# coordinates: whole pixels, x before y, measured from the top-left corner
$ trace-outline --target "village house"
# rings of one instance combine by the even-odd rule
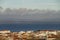
[[[47,36],[47,40],[55,40],[57,37],[57,35],[52,34],[48,34]]]
[[[2,30],[1,32],[0,30],[0,35],[7,36],[12,32],[9,30]]]
[[[0,34],[3,33],[11,33],[11,31],[9,30],[2,30],[1,32],[0,30]]]
[[[60,37],[60,31],[58,30],[44,30],[34,31],[30,30],[32,31],[24,31],[16,32],[12,32],[9,30],[4,30],[0,31],[0,40],[52,40],[59,39]]]
[[[55,30],[48,30],[48,34],[52,34],[57,35],[57,31]]]

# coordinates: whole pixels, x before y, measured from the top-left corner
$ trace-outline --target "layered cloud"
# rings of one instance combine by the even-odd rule
[[[19,21],[17,20],[22,21],[22,20],[25,21],[30,21],[34,20],[45,21],[60,21],[60,10],[56,10],[58,11],[54,10],[47,10],[49,9],[45,10],[33,9],[22,8],[18,9],[14,9],[6,8],[3,12],[1,8],[0,7],[0,20],[15,20]]]

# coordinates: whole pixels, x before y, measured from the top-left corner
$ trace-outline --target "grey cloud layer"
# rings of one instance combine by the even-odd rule
[[[17,9],[10,9],[9,8],[5,9],[2,13],[0,9],[0,20],[34,20],[47,21],[51,21],[49,20],[55,21],[59,21],[60,19],[60,10],[56,11],[57,10],[45,10],[33,9],[35,10],[23,8]]]

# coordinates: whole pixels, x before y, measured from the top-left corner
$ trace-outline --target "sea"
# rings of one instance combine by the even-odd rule
[[[10,30],[15,32],[19,31],[17,32],[22,31],[35,30],[33,31],[40,30],[60,30],[60,23],[55,23],[57,24],[53,23],[54,24],[50,23],[45,23],[47,24],[43,23],[18,23],[14,24],[16,23],[13,23],[9,24],[0,24],[0,30]]]

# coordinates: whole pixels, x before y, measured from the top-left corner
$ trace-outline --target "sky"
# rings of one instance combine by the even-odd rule
[[[24,20],[33,20],[46,21],[53,21],[51,22],[55,21],[56,23],[56,21],[60,22],[60,0],[0,0],[0,21],[5,20],[19,20],[17,21]],[[2,8],[6,9],[2,11],[1,7]],[[11,8],[12,8],[12,9],[11,10]]]
[[[0,0],[0,6],[2,6],[4,8],[22,8],[35,9],[49,9],[56,10],[60,10],[60,0]]]

